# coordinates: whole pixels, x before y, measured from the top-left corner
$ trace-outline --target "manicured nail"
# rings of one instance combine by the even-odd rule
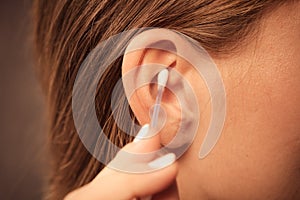
[[[156,159],[157,160],[152,161],[149,163],[147,164],[152,168],[162,168],[170,165],[175,162],[176,158],[175,154],[174,153],[170,153],[168,154],[167,154],[161,157]]]
[[[139,142],[140,141],[147,136],[147,135],[149,131],[149,124],[145,124],[140,130],[133,141],[135,143]]]

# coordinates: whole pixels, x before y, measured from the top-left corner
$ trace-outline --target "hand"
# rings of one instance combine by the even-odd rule
[[[115,200],[122,199],[126,200],[139,199],[179,199],[175,180],[178,169],[177,162],[175,162],[175,154],[168,154],[149,162],[143,161],[135,161],[140,165],[147,165],[155,169],[161,169],[150,173],[137,174],[120,172],[106,167],[88,184],[78,189],[73,191],[66,196],[64,200],[111,200],[109,199]],[[122,150],[135,153],[145,153],[160,149],[159,136],[155,136],[149,139],[141,140],[138,138],[147,134],[149,126],[145,125],[140,131],[134,142],[126,145]],[[118,153],[112,162],[120,159],[120,153]]]

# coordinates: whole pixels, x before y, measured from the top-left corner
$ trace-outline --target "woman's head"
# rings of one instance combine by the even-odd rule
[[[39,71],[46,94],[49,108],[50,140],[54,159],[50,193],[53,199],[59,199],[71,190],[89,182],[102,168],[102,164],[92,157],[82,144],[76,132],[72,116],[72,88],[80,65],[91,50],[100,42],[123,31],[143,27],[157,27],[173,29],[185,34],[199,42],[213,57],[222,75],[227,95],[227,114],[223,133],[217,145],[208,157],[203,160],[198,160],[198,152],[209,122],[210,110],[203,107],[197,137],[189,150],[179,161],[179,168],[178,182],[180,194],[186,197],[197,199],[201,196],[210,198],[241,199],[293,198],[284,192],[288,191],[290,195],[299,196],[300,164],[299,127],[297,123],[300,118],[298,102],[299,98],[299,73],[300,59],[298,55],[300,39],[300,16],[297,11],[300,7],[299,1],[270,0],[258,1],[243,1],[239,0],[229,1],[208,0],[198,1],[72,1],[40,1],[36,0],[34,4],[35,22],[35,40]],[[122,70],[127,66],[122,57],[112,64],[104,77],[100,81],[96,99],[96,110],[100,123],[108,137],[118,146],[122,146],[133,138],[120,131],[115,123],[110,106],[110,97],[115,84],[122,75]],[[209,97],[200,77],[186,77],[198,92],[199,106],[204,106]],[[169,58],[166,53],[155,50],[149,50],[146,56],[150,59]],[[133,108],[135,120],[144,123],[149,121],[143,118],[145,108]],[[123,93],[119,102],[120,107],[115,112],[122,117],[122,112],[128,103]],[[188,63],[179,62],[186,69],[191,73]],[[162,137],[162,145],[169,141],[168,137]],[[129,119],[124,119],[124,123],[129,124]]]

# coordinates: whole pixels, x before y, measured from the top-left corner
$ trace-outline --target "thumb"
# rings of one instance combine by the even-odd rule
[[[161,146],[159,136],[158,134],[151,136],[152,132],[149,125],[144,125],[139,132],[133,142],[128,144],[120,150],[112,161],[108,164],[106,170],[101,174],[106,174],[107,169],[113,169],[125,172],[132,173],[144,173],[154,171],[158,169],[150,167],[147,163],[148,163],[157,158],[162,156],[162,154],[166,155],[166,152],[159,151]]]
[[[166,189],[175,182],[178,169],[177,163],[175,162],[176,156],[172,153],[154,159],[148,158],[145,160],[132,160],[125,165],[131,165],[139,166],[144,169],[151,169],[150,173],[131,173],[121,172],[108,167],[104,168],[91,183],[73,192],[71,198],[73,194],[74,199],[97,199],[130,199],[154,195]],[[149,139],[142,139],[142,135],[146,135],[149,130],[149,126],[144,126],[140,131],[137,137],[139,139],[134,142],[127,145],[120,151],[136,153],[151,151],[158,149],[160,146],[157,136],[152,137]],[[112,162],[123,163],[116,161],[124,160],[122,153],[118,153]],[[128,161],[127,157],[124,161]]]

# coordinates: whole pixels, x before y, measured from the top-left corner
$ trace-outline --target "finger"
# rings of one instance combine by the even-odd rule
[[[159,192],[165,189],[174,182],[177,174],[177,163],[174,162],[176,158],[174,154],[168,154],[153,161],[147,160],[147,162],[141,162],[137,164],[146,165],[153,170],[158,170],[151,173],[136,174],[120,172],[107,167],[88,185],[70,194],[77,199],[99,199],[131,199],[137,197],[145,197]],[[145,125],[139,132],[135,141],[125,146],[122,150],[125,150],[129,152],[139,153],[144,152],[144,153],[154,151],[160,148],[160,143],[157,135],[148,139],[143,139],[149,132],[149,126]],[[122,154],[118,153],[114,160],[122,159]],[[131,165],[136,165],[137,163],[128,163]]]
[[[66,200],[70,200],[77,199],[75,200],[87,199],[91,200],[106,199],[108,200],[113,199],[132,199],[138,197],[142,197],[151,195],[159,192],[165,189],[174,182],[178,171],[178,167],[176,162],[170,165],[171,161],[175,161],[175,157],[173,157],[173,160],[168,159],[163,161],[163,159],[156,163],[157,166],[160,163],[168,163],[169,166],[157,171],[151,173],[143,174],[133,174],[123,173],[115,171],[111,174],[100,179],[96,179],[87,185],[79,189],[74,191],[67,196]],[[168,156],[166,154],[165,158]]]
[[[130,171],[134,171],[133,168],[137,168],[138,167],[142,168],[144,167],[140,164],[146,164],[155,158],[156,155],[154,153],[145,155],[137,156],[137,154],[154,152],[160,148],[161,147],[160,143],[159,136],[157,135],[150,137],[147,136],[152,133],[150,129],[148,123],[141,128],[141,129],[133,142],[128,144],[120,150],[116,156],[102,171],[96,178],[100,178],[107,175],[108,174],[112,173],[112,169],[116,169],[129,172]],[[141,171],[146,171],[144,170],[136,170],[136,172]],[[129,168],[133,169],[131,170],[127,169]]]
[[[139,132],[136,136],[133,142],[126,145],[123,149],[124,150],[129,151],[135,153],[145,153],[157,150],[161,147],[159,134],[157,134],[153,135],[152,131],[149,125],[147,124],[141,128]]]
[[[111,193],[113,187],[114,193],[114,199],[131,199],[137,197],[142,197],[152,195],[162,191],[175,181],[178,169],[177,163],[173,164],[160,170],[151,173],[145,174],[134,174],[116,173],[112,176],[107,176],[107,180],[102,179],[104,186],[104,190],[108,192],[105,197],[109,197]],[[116,187],[117,184],[121,187]]]

